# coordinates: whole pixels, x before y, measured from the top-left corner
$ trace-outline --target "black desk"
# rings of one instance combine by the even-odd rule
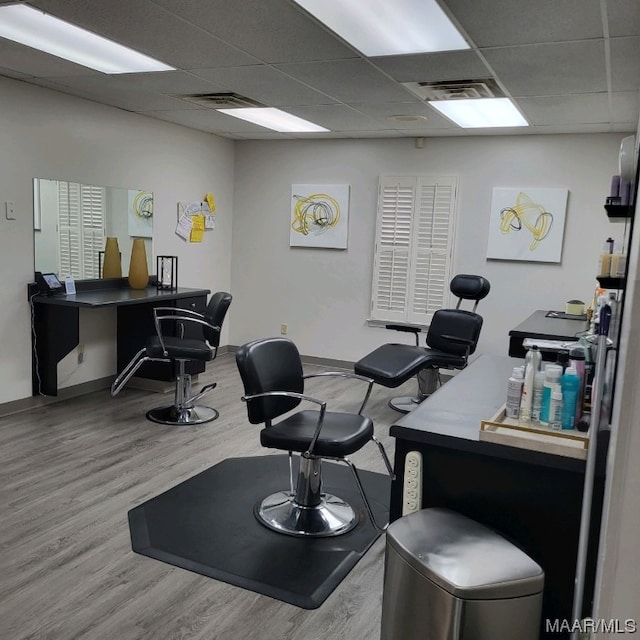
[[[451,508],[500,532],[515,543],[542,566],[546,574],[541,637],[558,639],[569,636],[544,633],[544,619],[571,619],[572,600],[579,534],[585,461],[561,456],[515,448],[479,440],[480,421],[492,417],[505,401],[507,380],[516,361],[509,358],[482,355],[390,428],[390,435],[396,438],[395,463],[396,480],[392,483],[391,504],[391,520],[397,519],[402,514],[402,490],[405,457],[410,450],[420,451],[423,457],[422,508],[439,506]],[[604,460],[599,460],[593,503],[592,541],[597,545],[604,481]],[[595,571],[595,547],[590,550],[585,593],[585,615],[590,613]],[[605,431],[599,435],[599,451],[606,451],[609,433]]]
[[[523,346],[523,339],[528,338],[533,338],[571,342],[576,342],[580,336],[589,329],[589,322],[585,320],[580,320],[546,317],[548,310],[538,310],[509,332],[509,357],[524,358],[526,351]],[[552,359],[555,360],[555,353]]]
[[[129,289],[125,279],[77,283],[77,294],[49,296],[35,295],[29,290],[33,306],[34,352],[33,363],[33,394],[57,395],[57,364],[79,344],[79,309],[115,308],[117,313],[117,370],[121,370],[144,344],[149,336],[155,334],[152,309],[158,306],[174,306],[203,312],[209,290],[180,287],[175,291],[159,290],[155,287],[138,290]],[[160,380],[174,380],[174,373],[169,363],[147,363],[138,371],[137,376]],[[204,370],[204,363],[189,363],[189,373],[197,373]],[[81,289],[87,286],[102,287],[93,289]]]

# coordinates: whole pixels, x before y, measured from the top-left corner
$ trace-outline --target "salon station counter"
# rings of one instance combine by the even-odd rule
[[[117,371],[121,370],[144,344],[149,336],[154,334],[153,307],[172,306],[189,309],[203,313],[210,290],[181,287],[172,290],[160,289],[153,285],[141,290],[129,288],[126,278],[89,281],[76,283],[76,294],[47,296],[38,293],[34,285],[29,285],[29,299],[32,306],[33,322],[33,394],[58,395],[57,364],[79,344],[79,321],[81,309],[96,309],[113,308],[117,318]],[[171,381],[175,376],[170,363],[146,363],[136,375],[153,380]],[[193,368],[187,373],[197,373],[204,370],[204,363],[194,362],[187,365]]]
[[[543,609],[542,637],[546,638],[543,619],[570,619],[580,526],[585,460],[509,446],[479,439],[481,421],[491,419],[505,402],[507,380],[514,366],[523,361],[507,357],[481,355],[431,396],[391,426],[389,434],[395,438],[395,474],[391,497],[391,520],[402,516],[402,492],[405,458],[409,451],[420,451],[423,460],[422,507],[448,507],[495,529],[512,541],[543,567],[546,575]],[[599,460],[593,501],[591,541],[597,543],[604,482],[604,460]],[[585,614],[590,613],[595,571],[595,548],[590,548],[585,595]],[[599,433],[598,451],[606,451],[609,431]]]

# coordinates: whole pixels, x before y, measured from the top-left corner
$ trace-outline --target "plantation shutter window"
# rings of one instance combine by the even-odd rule
[[[76,278],[99,278],[98,256],[104,245],[105,205],[105,196],[103,187],[58,181],[58,222],[59,252],[59,275],[63,277],[70,275]]]
[[[373,320],[428,324],[434,312],[445,305],[448,296],[454,240],[455,209],[457,190],[457,178],[429,176],[384,176],[380,179],[371,307]]]

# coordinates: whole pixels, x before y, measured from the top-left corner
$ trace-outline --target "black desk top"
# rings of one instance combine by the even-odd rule
[[[390,428],[390,435],[406,441],[446,447],[460,451],[464,451],[540,465],[579,471],[584,469],[585,461],[577,459],[486,442],[479,439],[481,421],[491,419],[505,402],[508,379],[514,367],[523,364],[523,360],[501,356],[483,354],[443,385],[433,394],[412,411],[404,416]]]
[[[149,302],[154,303],[192,297],[205,296],[209,294],[211,290],[180,287],[174,291],[158,289],[154,286],[143,289],[119,288],[109,288],[83,291],[79,291],[75,294],[50,296],[38,295],[33,297],[33,303],[61,306],[89,308],[95,308],[136,304]]]
[[[545,317],[549,310],[538,310],[509,332],[509,337],[528,337],[552,340],[568,340],[575,341],[580,335],[588,330],[589,326],[589,322],[585,320],[579,320],[549,317]]]

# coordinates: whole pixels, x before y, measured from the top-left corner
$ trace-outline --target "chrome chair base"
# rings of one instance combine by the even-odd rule
[[[414,410],[426,397],[406,396],[400,396],[390,399],[388,402],[388,406],[397,411],[405,414]]]
[[[147,419],[157,423],[168,425],[195,425],[209,422],[218,418],[219,414],[217,410],[210,407],[199,405],[189,407],[179,408],[174,405],[153,408],[146,413]]]
[[[421,370],[417,375],[418,389],[418,394],[412,397],[406,396],[395,397],[388,401],[388,405],[393,409],[402,413],[409,413],[424,400],[437,390],[441,383],[439,370],[434,368],[429,367]]]
[[[289,492],[282,491],[272,494],[255,505],[254,514],[260,523],[275,531],[293,536],[326,537],[341,535],[353,529],[358,523],[358,518],[351,506],[339,498],[330,494],[322,494],[320,503],[314,506],[303,506],[295,501],[295,496]]]

